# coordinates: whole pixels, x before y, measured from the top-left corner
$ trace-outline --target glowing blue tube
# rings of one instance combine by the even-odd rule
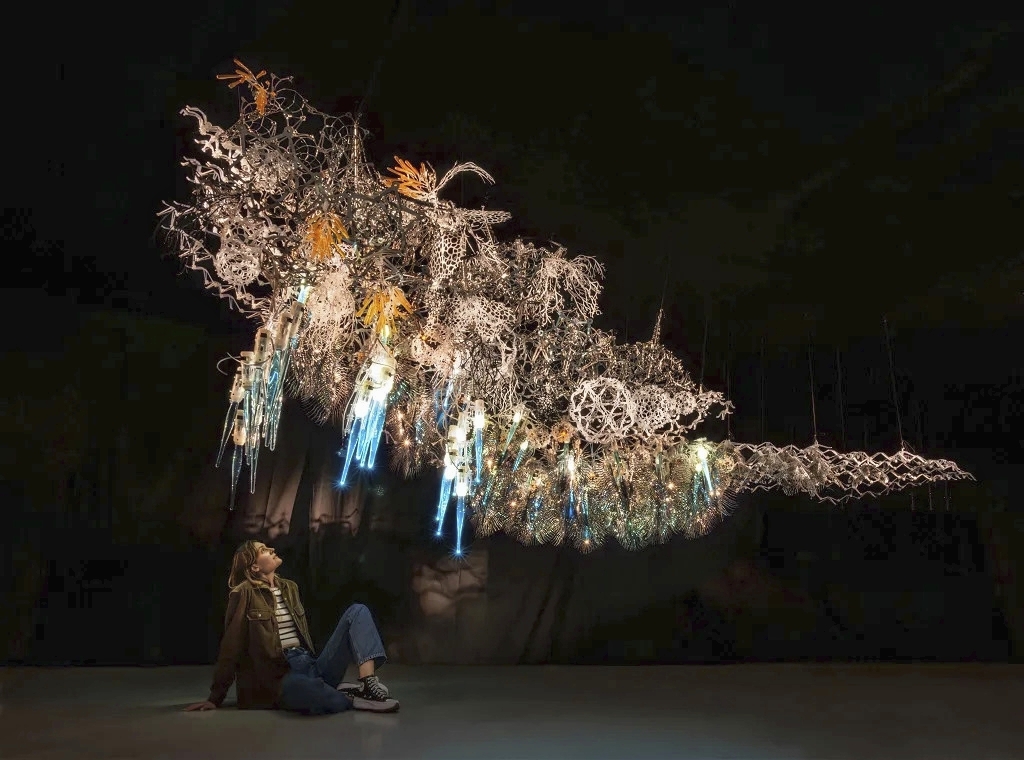
[[[243,403],[244,421],[244,426],[247,433],[247,438],[244,447],[245,451],[246,461],[250,461],[251,453],[251,447],[249,441],[255,434],[253,424],[253,407],[252,392],[251,390],[245,394]]]
[[[465,516],[465,496],[458,496],[457,500],[456,521],[456,543],[454,553],[455,556],[459,557],[463,556],[462,538]]]
[[[485,511],[489,502],[496,482],[499,474],[495,473],[488,478],[483,496],[481,500],[481,506]]]
[[[527,442],[525,440],[520,447],[519,451],[515,460],[511,471],[514,473],[521,464],[526,455],[528,448]]]
[[[267,441],[268,448],[272,451],[276,448],[281,413],[283,402],[283,394],[279,393],[275,404],[270,412],[270,416],[268,420]]]
[[[371,429],[373,425],[373,419],[375,411],[374,402],[371,401],[365,417],[361,422],[359,433],[356,437],[356,450],[355,459],[360,466],[364,466],[369,448]]]
[[[379,403],[374,411],[372,427],[369,431],[370,443],[366,458],[361,464],[364,469],[372,469],[374,465],[377,452],[382,435],[386,413],[386,407],[384,403]]]
[[[451,494],[453,479],[443,475],[435,521],[437,522],[436,536],[441,537],[443,530],[443,524]]]
[[[433,407],[436,425],[441,429],[443,421],[441,407],[441,392],[439,389],[434,391],[433,400]]]
[[[440,427],[448,415],[454,383],[453,381],[449,381],[445,393],[438,422]]]
[[[234,509],[235,505],[237,486],[242,465],[243,453],[244,447],[236,445],[234,449],[232,458],[231,481],[230,504],[230,509]]]
[[[238,401],[234,401],[229,404],[228,412],[226,416],[220,444],[216,461],[215,466],[219,468],[226,446],[226,444],[232,432],[235,414],[238,406]]]
[[[249,465],[250,471],[250,493],[255,493],[256,477],[258,459],[260,448],[257,437],[257,443],[253,448]]]
[[[481,481],[481,475],[483,471],[483,429],[478,426],[475,430],[474,440],[475,456],[476,463],[475,482],[478,485]]]
[[[505,440],[501,455],[504,456],[520,424],[521,418],[517,419],[514,416],[513,423],[509,430]]]
[[[280,387],[281,373],[282,351],[275,350],[271,359],[266,382],[268,400],[272,403],[275,400]]]
[[[338,484],[341,489],[347,486],[349,473],[354,454],[357,447],[358,434],[361,426],[361,420],[357,418],[353,423],[352,428],[349,433],[349,437],[347,443],[346,457],[341,477]]]

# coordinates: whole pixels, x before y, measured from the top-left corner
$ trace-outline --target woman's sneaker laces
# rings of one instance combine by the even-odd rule
[[[360,679],[360,684],[348,683],[343,683],[337,688],[352,697],[354,709],[379,712],[396,712],[399,708],[399,702],[391,697],[388,689],[374,674]]]

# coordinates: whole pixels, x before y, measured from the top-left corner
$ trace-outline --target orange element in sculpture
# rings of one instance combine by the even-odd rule
[[[398,192],[408,197],[418,200],[425,200],[433,190],[436,182],[436,174],[430,165],[421,163],[419,170],[410,162],[396,156],[394,158],[397,165],[388,170],[394,177],[382,178],[383,183],[388,187],[397,186]]]
[[[310,245],[310,258],[316,261],[323,261],[331,258],[335,249],[350,238],[341,220],[336,214],[329,212],[319,212],[310,217],[303,240]]]
[[[255,74],[238,59],[233,59],[238,69],[232,74],[219,74],[215,77],[219,80],[230,81],[229,88],[233,89],[242,84],[248,84],[252,92],[257,112],[260,116],[264,117],[269,101],[277,95],[271,88],[270,79],[261,83],[260,78],[265,76],[267,72],[263,70]]]
[[[371,327],[376,334],[386,338],[394,331],[394,324],[397,319],[403,319],[412,314],[413,310],[401,289],[397,287],[389,287],[368,295],[356,315],[361,318],[365,326]]]

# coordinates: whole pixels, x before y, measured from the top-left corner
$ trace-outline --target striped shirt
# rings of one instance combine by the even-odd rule
[[[293,618],[284,602],[281,589],[277,587],[271,589],[273,593],[275,602],[275,614],[279,636],[281,641],[282,649],[301,646],[298,632]]]

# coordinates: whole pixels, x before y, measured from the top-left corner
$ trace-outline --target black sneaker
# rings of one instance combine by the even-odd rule
[[[343,682],[338,685],[337,689],[351,696],[363,696],[369,698],[376,698],[385,699],[390,697],[389,689],[373,674],[357,682]]]
[[[353,699],[353,707],[357,709],[380,712],[393,712],[399,709],[398,701],[390,697],[389,690],[374,674],[361,679],[359,684],[345,683],[340,684],[338,689],[348,694]]]

